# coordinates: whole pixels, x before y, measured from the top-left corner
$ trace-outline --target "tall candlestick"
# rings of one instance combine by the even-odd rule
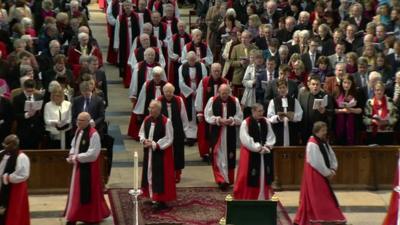
[[[138,160],[138,154],[136,150],[134,153],[134,188],[136,191],[139,187],[139,177],[138,173],[139,175]]]

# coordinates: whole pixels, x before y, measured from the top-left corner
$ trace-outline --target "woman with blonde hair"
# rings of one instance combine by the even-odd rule
[[[254,14],[249,16],[247,30],[251,33],[253,38],[258,36],[259,32],[258,34],[259,29],[258,29],[261,24],[262,24],[260,19],[258,15]]]
[[[363,121],[366,127],[367,131],[367,144],[389,145],[393,143],[393,133],[394,127],[398,119],[397,109],[390,98],[385,95],[385,86],[382,81],[378,81],[373,87],[374,94],[372,98],[368,99],[366,103],[364,108],[364,112]]]
[[[71,102],[64,100],[64,92],[60,85],[57,81],[53,81],[51,84],[50,101],[45,105],[44,112],[44,116],[45,128],[49,135],[49,139],[48,148],[57,148],[65,149],[66,145],[65,145],[68,140],[68,136],[67,132],[71,129],[70,122],[71,124]]]

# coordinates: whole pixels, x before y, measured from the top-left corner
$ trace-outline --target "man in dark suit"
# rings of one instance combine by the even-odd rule
[[[319,76],[312,76],[309,81],[309,90],[305,90],[299,93],[298,100],[303,110],[303,115],[301,125],[302,144],[306,144],[308,139],[312,133],[312,128],[314,123],[318,121],[323,121],[329,124],[328,128],[331,123],[331,117],[334,111],[333,105],[332,98],[322,91],[321,84]],[[314,103],[315,99],[322,99],[323,103],[318,108],[314,109]]]
[[[263,7],[264,8],[263,12],[260,16],[260,18],[263,24],[272,24],[274,29],[277,29],[278,27],[279,19],[282,15],[281,14],[279,10],[278,12],[278,6],[276,1],[272,0],[269,0],[264,2]]]
[[[88,60],[89,65],[88,66],[89,71],[94,75],[94,78],[96,82],[96,87],[100,89],[103,93],[105,105],[106,108],[108,105],[108,96],[107,81],[105,72],[103,69],[99,68],[99,63],[97,57],[93,56],[90,56]]]
[[[309,51],[301,56],[301,59],[303,62],[304,63],[306,72],[309,73],[313,70],[312,69],[316,67],[316,63],[320,55],[317,51],[317,50],[320,45],[318,38],[312,38],[309,44]]]
[[[265,91],[265,96],[264,105],[268,106],[270,100],[278,96],[279,96],[276,83],[279,78],[287,81],[288,92],[287,95],[294,98],[297,98],[298,92],[298,87],[295,81],[291,80],[288,79],[288,75],[290,74],[291,70],[289,66],[284,64],[279,67],[279,75],[278,79],[273,80],[263,85],[263,87]]]
[[[270,42],[272,38],[273,32],[273,28],[271,24],[263,24],[260,26],[260,30],[262,34],[260,35],[255,38],[254,39],[255,44],[259,49],[264,50],[268,49],[268,45]]]
[[[11,125],[13,121],[13,109],[11,104],[9,100],[3,96],[1,94],[0,97],[0,140],[2,140],[11,133]]]
[[[293,17],[290,16],[285,19],[285,25],[283,29],[277,31],[276,36],[280,42],[280,43],[285,42],[286,42],[292,39],[292,36],[294,32],[295,24],[296,26],[296,21],[294,17]]]
[[[61,50],[60,44],[58,40],[51,40],[49,44],[49,48],[46,50],[42,52],[37,56],[36,56],[39,66],[39,70],[42,71],[46,71],[50,69],[54,66],[54,62],[53,58],[57,55],[60,54],[60,48]]]
[[[354,81],[357,89],[361,89],[367,86],[368,84],[369,75],[368,66],[368,62],[367,58],[363,57],[360,57],[357,61],[357,68],[358,68],[357,72],[353,74]]]
[[[20,145],[22,149],[37,149],[41,140],[43,134],[44,128],[42,116],[42,110],[38,110],[30,109],[25,110],[25,101],[31,101],[31,102],[43,100],[43,96],[39,94],[35,93],[35,82],[33,79],[29,79],[24,82],[22,86],[23,92],[18,95],[14,97],[13,102],[14,111],[16,119],[17,125],[17,135],[20,139]]]
[[[76,120],[80,112],[88,112],[92,118],[89,124],[93,127],[96,127],[96,129],[99,133],[100,137],[102,137],[106,131],[105,128],[105,106],[102,98],[94,94],[93,93],[93,88],[89,81],[82,81],[80,87],[81,95],[74,98],[72,106],[72,122],[76,130]]]
[[[397,39],[395,43],[394,44],[394,53],[387,55],[387,60],[386,60],[388,64],[392,66],[393,70],[394,71],[398,71],[400,68],[400,39]]]

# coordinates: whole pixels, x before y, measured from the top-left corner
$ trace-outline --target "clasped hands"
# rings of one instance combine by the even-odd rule
[[[143,146],[146,148],[152,148],[153,146],[153,141],[149,140],[150,139],[145,139],[143,142]]]
[[[77,154],[70,154],[68,158],[67,157],[66,161],[71,164],[76,164],[77,162]]]
[[[261,154],[266,154],[271,152],[269,148],[270,147],[264,146],[260,146],[259,149],[258,153],[259,152]]]
[[[227,126],[232,125],[233,121],[234,122],[233,118],[226,119],[224,118],[218,118],[218,121],[220,125],[225,125]]]

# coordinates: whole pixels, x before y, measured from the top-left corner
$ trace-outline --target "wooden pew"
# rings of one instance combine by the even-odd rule
[[[332,146],[335,152],[338,160],[339,165],[337,175],[332,182],[332,186],[336,189],[357,190],[368,190],[391,189],[398,159],[399,146]],[[288,190],[299,189],[301,182],[303,170],[305,151],[305,146],[292,146],[290,147],[274,147],[274,163],[275,177],[274,186],[279,190],[284,189]]]
[[[30,194],[44,194],[67,193],[69,188],[72,172],[72,165],[67,163],[66,159],[68,156],[69,150],[64,150],[43,149],[41,150],[25,150],[24,153],[26,153],[30,159],[31,165],[30,177],[28,181],[28,189]],[[106,172],[107,164],[107,157],[106,150],[102,148],[100,155],[100,165],[102,173],[104,183],[108,182],[108,177]]]

